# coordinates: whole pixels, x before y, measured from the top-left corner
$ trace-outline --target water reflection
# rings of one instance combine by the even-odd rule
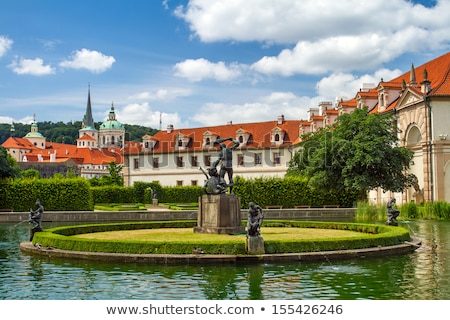
[[[175,266],[107,263],[78,260],[52,259],[27,255],[20,252],[18,244],[28,238],[28,226],[24,224],[16,226],[0,223],[0,299],[197,299],[380,299],[450,299],[450,252],[450,222],[432,221],[408,221],[401,224],[413,235],[422,239],[424,245],[414,253],[401,256],[315,263],[274,263],[239,265],[191,266],[187,265]]]

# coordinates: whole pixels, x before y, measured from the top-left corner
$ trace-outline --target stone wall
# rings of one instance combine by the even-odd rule
[[[197,220],[197,211],[179,210],[165,210],[148,208],[150,209],[146,211],[120,211],[116,212],[94,211],[45,211],[43,215],[43,222],[104,222],[127,221],[153,221],[176,220]],[[339,220],[347,220],[355,218],[355,208],[304,208],[299,209],[263,209],[264,219],[318,220],[334,221]],[[0,223],[17,223],[29,219],[29,212],[0,212]],[[247,219],[247,209],[241,210],[241,216],[243,220]]]

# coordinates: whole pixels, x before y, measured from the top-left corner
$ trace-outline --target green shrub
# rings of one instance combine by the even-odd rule
[[[123,187],[115,185],[108,186],[90,187],[93,195],[94,203],[133,203],[137,202],[136,197],[135,188],[131,187]]]
[[[315,207],[323,207],[323,205],[338,205],[341,207],[353,207],[358,195],[354,192],[343,192],[339,193],[331,192],[323,193],[311,190],[308,186],[306,178],[292,176],[281,178],[271,178],[265,177],[259,178],[247,179],[237,176],[235,180],[235,185],[232,191],[241,198],[241,205],[243,208],[248,206],[248,203],[252,201],[263,207],[270,205],[283,205],[284,208],[291,208],[300,205]]]
[[[93,199],[89,184],[84,178],[75,178],[73,179],[16,179],[8,182],[8,191],[4,194],[5,198],[4,203],[5,207],[14,209],[14,211],[28,211],[33,208],[36,199],[40,199],[45,209],[49,211],[76,211],[93,210]]]

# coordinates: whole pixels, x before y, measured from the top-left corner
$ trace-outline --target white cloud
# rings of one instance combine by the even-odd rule
[[[122,123],[132,124],[145,126],[156,129],[160,128],[160,119],[162,123],[162,130],[170,124],[174,125],[174,127],[179,128],[186,127],[186,123],[183,123],[178,113],[169,113],[154,111],[148,103],[143,103],[141,104],[129,104],[122,108],[116,108],[117,117],[120,121]]]
[[[213,79],[217,81],[225,82],[234,80],[241,76],[242,72],[242,66],[235,63],[227,65],[221,61],[217,63],[213,63],[205,59],[202,58],[198,59],[188,59],[182,62],[178,63],[174,66],[175,74],[177,76],[185,78],[193,82],[197,82],[209,79]]]
[[[177,88],[169,88],[167,89],[158,89],[154,91],[146,91],[130,96],[129,99],[148,100],[166,101],[174,99],[180,97],[185,97],[191,95],[191,90],[189,89]]]
[[[440,0],[435,8],[425,8],[421,5],[413,5],[411,1],[403,0],[366,1],[362,2],[357,0],[337,1],[295,0],[258,0],[236,1],[208,0],[190,0],[187,6],[180,6],[175,10],[175,14],[186,21],[195,35],[205,42],[211,42],[228,40],[245,41],[272,41],[278,43],[296,43],[301,40],[306,41],[315,41],[315,39],[333,37],[344,34],[351,35],[366,34],[372,30],[378,30],[382,33],[395,31],[415,24],[425,28],[441,25],[448,25],[441,19],[436,19],[436,15],[443,18],[446,14],[444,10],[450,5]]]
[[[29,59],[19,58],[21,59],[16,58],[8,67],[12,69],[16,74],[24,75],[28,74],[29,75],[41,76],[45,75],[54,74],[56,70],[49,65],[44,65],[42,58]]]
[[[330,72],[343,72],[367,70],[380,67],[405,53],[432,48],[441,48],[448,45],[450,38],[450,26],[447,21],[447,14],[450,10],[450,1],[438,1],[434,7],[428,8],[407,0],[360,1],[356,0],[341,1],[291,0],[250,0],[246,1],[190,0],[187,6],[179,6],[174,13],[187,22],[193,34],[205,42],[234,41],[245,42],[258,41],[262,43],[272,43],[294,45],[294,47],[286,47],[276,55],[270,55],[263,57],[252,65],[253,70],[266,74],[289,76],[296,74],[324,74]]]
[[[286,119],[297,119],[306,117],[306,110],[313,106],[314,100],[308,97],[299,97],[291,92],[272,92],[269,95],[262,97],[256,101],[239,104],[215,103],[205,103],[191,119],[204,125],[223,125],[230,121],[234,123],[247,123],[263,121],[270,121],[275,120],[280,115],[284,115]]]
[[[12,47],[13,41],[8,38],[4,36],[0,36],[0,57],[1,57]]]
[[[60,66],[66,68],[81,69],[85,69],[91,72],[96,73],[100,73],[104,72],[112,67],[112,65],[115,61],[115,57],[105,55],[100,52],[83,48],[83,49],[75,51],[71,57],[67,60],[65,60],[60,63]]]
[[[316,86],[320,99],[335,102],[335,98],[342,97],[344,100],[353,98],[359,90],[365,84],[372,84],[376,85],[383,79],[388,81],[404,73],[396,68],[396,70],[380,69],[371,75],[365,74],[358,77],[352,74],[346,73],[334,73],[321,79]]]
[[[0,116],[0,123],[7,124],[11,124],[15,121],[14,120],[12,117],[6,116]]]

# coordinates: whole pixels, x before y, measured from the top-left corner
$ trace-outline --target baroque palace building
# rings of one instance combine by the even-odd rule
[[[338,99],[334,102],[321,102],[317,108],[309,108],[307,120],[287,120],[281,115],[273,121],[236,124],[230,122],[225,125],[178,129],[171,125],[152,136],[146,135],[140,145],[127,145],[124,156],[124,176],[126,185],[132,185],[137,181],[152,182],[156,181],[164,185],[202,185],[206,178],[198,168],[208,168],[217,158],[219,151],[213,144],[214,140],[230,137],[240,142],[240,146],[233,151],[233,161],[234,175],[247,178],[266,177],[283,177],[293,153],[299,150],[302,135],[332,124],[340,114],[352,112],[356,108],[368,107],[370,113],[389,113],[393,115],[394,124],[399,130],[400,143],[414,152],[414,157],[409,171],[418,178],[415,186],[404,192],[394,194],[380,190],[372,190],[368,196],[370,201],[381,204],[386,202],[392,197],[396,197],[398,203],[432,201],[450,201],[450,112],[450,52],[417,67],[412,66],[411,70],[390,81],[381,80],[377,85],[364,84],[351,100]]]

